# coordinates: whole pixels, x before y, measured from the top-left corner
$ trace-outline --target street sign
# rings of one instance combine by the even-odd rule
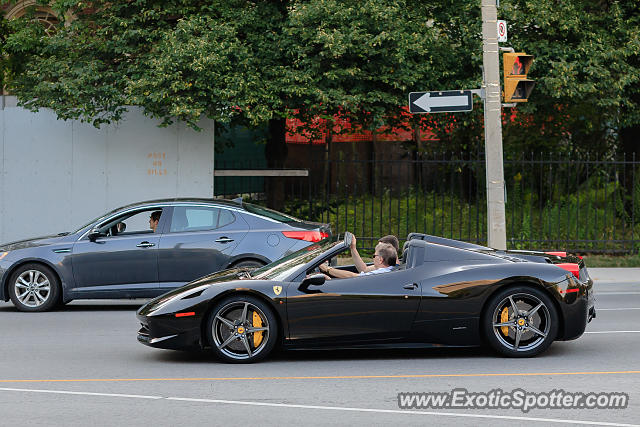
[[[409,96],[409,108],[411,113],[427,113],[471,111],[473,109],[472,94],[472,90],[457,90],[453,91],[410,92]]]
[[[497,28],[498,42],[507,42],[507,22],[504,20],[498,20],[497,23]]]

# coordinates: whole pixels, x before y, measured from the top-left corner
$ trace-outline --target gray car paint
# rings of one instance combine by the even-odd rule
[[[0,262],[0,300],[9,300],[8,282],[13,270],[29,262],[41,263],[53,269],[61,281],[63,301],[85,298],[123,298],[152,297],[184,284],[200,276],[226,268],[242,260],[253,259],[266,264],[296,250],[308,246],[311,242],[286,238],[281,232],[289,230],[309,230],[313,225],[304,222],[289,224],[280,222],[245,211],[239,203],[202,199],[173,199],[147,202],[130,205],[114,210],[73,233],[66,235],[48,236],[0,245],[0,252],[9,251]],[[168,233],[169,212],[173,207],[182,205],[215,207],[232,210],[236,218],[235,222],[216,230],[192,232]],[[87,235],[93,228],[101,224],[105,224],[124,213],[143,209],[165,209],[159,227],[160,233],[143,233],[99,238],[92,242]],[[231,244],[219,244],[214,241],[222,236],[234,240]],[[143,242],[154,243],[153,247],[140,248],[136,246]]]

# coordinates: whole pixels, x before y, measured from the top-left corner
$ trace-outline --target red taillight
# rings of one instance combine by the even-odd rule
[[[195,312],[183,312],[181,313],[177,313],[176,312],[175,317],[182,317],[195,316]]]
[[[312,242],[317,242],[329,237],[329,233],[318,231],[282,231],[283,235],[288,238],[296,239],[301,240]]]
[[[561,263],[559,264],[554,264],[557,266],[566,270],[570,272],[577,278],[579,278],[579,265],[574,263]]]
[[[563,291],[561,289],[560,293],[575,293],[579,292],[579,289],[577,288],[570,288],[572,289],[568,289]]]
[[[546,254],[558,256],[563,258],[567,256],[566,252],[554,251],[550,251],[552,252],[545,252]]]

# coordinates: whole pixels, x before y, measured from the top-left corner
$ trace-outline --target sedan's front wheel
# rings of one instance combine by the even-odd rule
[[[49,268],[43,265],[34,263],[29,263],[18,268],[12,275],[10,279],[9,290],[9,294],[13,303],[18,310],[26,312],[38,312],[47,311],[53,308],[58,302],[60,294],[60,284],[58,279],[54,272]]]
[[[485,337],[492,348],[503,355],[511,357],[530,357],[538,355],[547,349],[556,338],[559,320],[557,311],[550,297],[542,290],[527,286],[518,286],[500,291],[491,298],[483,316],[483,328]]]
[[[275,345],[277,337],[277,320],[270,307],[264,302],[257,298],[246,295],[239,295],[225,298],[216,304],[208,318],[207,327],[208,339],[214,354],[224,361],[232,363],[250,363],[258,361],[264,358],[271,352]]]

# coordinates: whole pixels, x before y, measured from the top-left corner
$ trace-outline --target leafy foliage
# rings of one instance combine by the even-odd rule
[[[320,131],[311,117],[326,118],[322,125],[335,132],[332,121],[339,116],[371,131],[382,126],[429,124],[449,147],[472,151],[483,145],[481,107],[471,114],[403,116],[399,113],[409,91],[479,88],[481,81],[482,50],[480,8],[477,1],[455,0],[428,2],[413,0],[196,0],[140,0],[123,2],[56,0],[50,3],[60,18],[59,30],[50,38],[27,17],[10,22],[0,21],[2,67],[7,88],[32,110],[45,107],[54,109],[60,118],[88,120],[97,126],[121,118],[126,105],[140,105],[148,115],[161,119],[164,125],[178,119],[195,128],[202,115],[227,125],[242,124],[254,126],[292,116],[301,118],[310,132]],[[530,75],[538,82],[529,103],[504,112],[505,150],[516,152],[555,149],[607,152],[614,148],[620,128],[640,125],[640,18],[636,0],[502,0],[498,15],[509,20],[509,44],[536,57]]]

